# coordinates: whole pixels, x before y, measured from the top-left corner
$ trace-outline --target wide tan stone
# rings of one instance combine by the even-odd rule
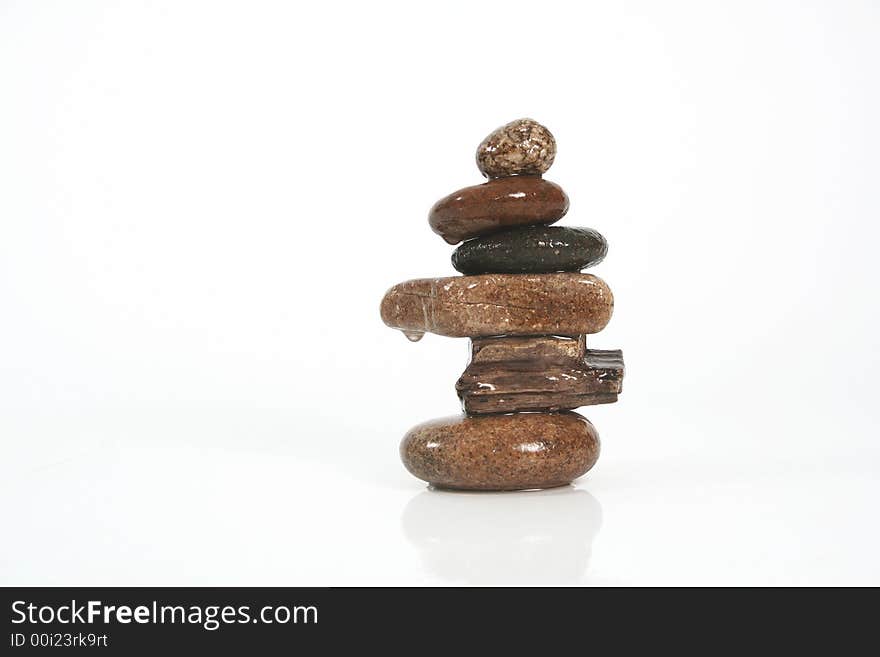
[[[415,476],[436,486],[460,489],[489,490],[510,490],[547,488],[564,485],[587,472],[595,464],[599,454],[599,439],[597,431],[587,419],[573,412],[559,413],[522,413],[473,417],[455,416],[426,422],[411,429],[403,439],[400,450],[404,465]]]
[[[394,286],[384,295],[380,310],[383,321],[389,326],[402,330],[415,340],[425,332],[454,337],[474,337],[508,335],[552,335],[575,336],[600,332],[609,321],[613,310],[613,296],[606,283],[594,275],[578,273],[556,273],[525,275],[501,274],[411,280]]]

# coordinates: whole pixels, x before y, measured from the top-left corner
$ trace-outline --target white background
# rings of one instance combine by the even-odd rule
[[[0,583],[79,585],[583,584],[880,584],[877,256],[880,213],[880,6],[875,2],[506,2],[455,3],[135,2],[1,2],[0,12]],[[608,258],[594,270],[616,293],[615,318],[591,345],[625,350],[628,378],[619,404],[582,409],[603,435],[603,453],[596,467],[572,488],[540,493],[474,495],[432,492],[405,472],[397,457],[399,439],[413,423],[459,411],[453,385],[466,363],[467,341],[430,336],[414,345],[380,323],[377,305],[387,286],[411,277],[451,275],[451,248],[429,230],[425,215],[435,199],[481,179],[472,159],[476,144],[494,127],[520,116],[533,116],[555,132],[560,154],[547,176],[568,191],[572,209],[560,225],[593,226],[611,243]]]

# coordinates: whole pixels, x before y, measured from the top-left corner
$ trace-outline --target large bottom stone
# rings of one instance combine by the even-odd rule
[[[425,422],[411,429],[403,439],[400,450],[403,463],[413,475],[438,487],[477,490],[513,490],[549,488],[564,485],[586,473],[595,463],[599,454],[599,436],[593,425],[585,417],[573,412],[555,413],[520,413],[474,417],[454,416]]]

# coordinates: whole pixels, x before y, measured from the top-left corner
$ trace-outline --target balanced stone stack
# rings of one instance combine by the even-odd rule
[[[409,430],[401,445],[402,460],[410,473],[438,487],[491,490],[547,488],[566,484],[590,470],[599,456],[599,436],[590,421],[570,409],[618,400],[624,371],[621,351],[587,349],[586,335],[600,332],[610,320],[614,301],[610,290],[601,278],[580,272],[605,258],[608,243],[593,229],[550,226],[565,215],[570,204],[563,189],[542,177],[555,160],[555,139],[545,127],[530,119],[520,119],[495,130],[477,148],[477,165],[489,182],[456,191],[435,204],[428,215],[431,228],[451,245],[463,242],[452,255],[452,265],[464,276],[410,280],[392,287],[381,301],[382,320],[416,341],[426,332],[471,339],[471,361],[455,386],[465,414],[424,423]]]

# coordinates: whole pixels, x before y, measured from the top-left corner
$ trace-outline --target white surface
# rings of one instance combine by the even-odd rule
[[[3,2],[0,6],[0,462],[0,583],[5,584],[756,584],[879,584],[877,502],[880,497],[877,292],[880,10],[873,2],[637,3],[445,3],[431,7],[402,4]],[[487,131],[518,116],[533,116],[553,129],[561,150],[549,177],[566,188],[573,205],[562,225],[589,225],[606,234],[612,248],[596,271],[616,292],[616,317],[592,345],[625,350],[628,378],[619,404],[584,409],[604,438],[599,465],[571,489],[529,494],[472,495],[429,492],[399,465],[397,443],[410,424],[458,410],[452,385],[466,363],[466,341],[428,336],[415,346],[380,324],[377,305],[386,287],[405,278],[451,274],[450,247],[428,230],[425,213],[436,198],[479,179],[471,153]],[[328,235],[339,241],[325,258]]]

